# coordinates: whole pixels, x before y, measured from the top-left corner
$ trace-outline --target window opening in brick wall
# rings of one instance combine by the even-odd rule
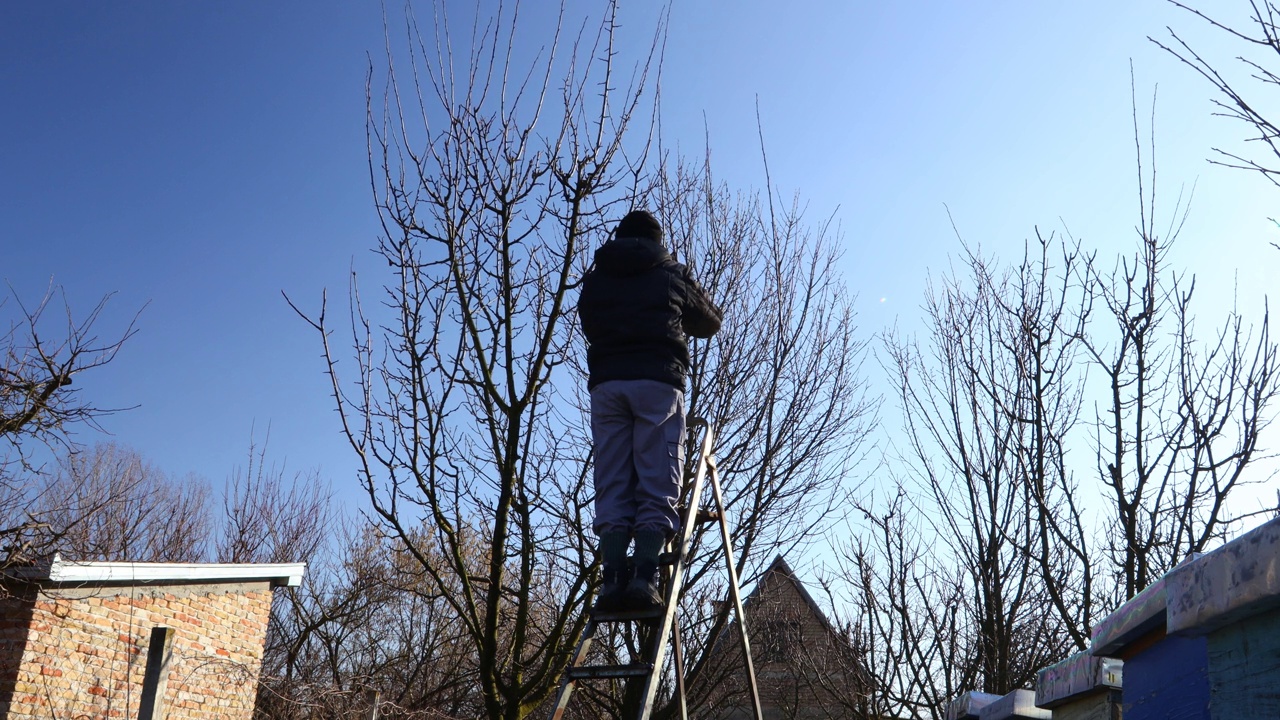
[[[151,720],[164,717],[164,697],[172,654],[172,642],[175,632],[173,628],[159,626],[152,628],[145,669],[144,680],[138,715],[139,720]]]

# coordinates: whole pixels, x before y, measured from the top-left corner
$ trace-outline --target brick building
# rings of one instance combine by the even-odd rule
[[[56,557],[48,566],[11,569],[0,582],[0,716],[14,719],[87,718],[249,719],[252,713],[274,588],[300,584],[305,564],[202,564],[66,562]]]
[[[833,626],[783,558],[778,555],[744,602],[748,631],[765,720],[800,718],[853,719],[866,717],[864,700],[869,680],[857,652],[845,634]],[[722,636],[713,650],[702,683],[703,709],[697,714],[725,720],[753,717],[747,693],[737,632],[735,627]]]

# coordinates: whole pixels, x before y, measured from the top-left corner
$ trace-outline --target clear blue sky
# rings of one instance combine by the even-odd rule
[[[108,336],[145,304],[136,335],[112,365],[83,378],[81,389],[98,404],[139,407],[105,420],[107,430],[174,473],[196,472],[218,482],[243,461],[252,430],[271,428],[271,456],[295,470],[317,467],[338,486],[348,486],[352,461],[338,434],[315,337],[282,301],[281,291],[314,308],[324,288],[341,301],[349,268],[365,263],[378,231],[365,168],[364,85],[368,63],[383,64],[382,9],[374,2],[121,2],[0,3],[0,275],[29,301],[52,280],[66,288],[74,310],[85,312],[102,294],[116,292],[100,329]],[[1146,40],[1171,24],[1224,64],[1238,51],[1189,15],[1156,0],[1031,3],[1008,0],[978,3],[765,2],[674,2],[662,84],[665,140],[700,155],[706,124],[721,177],[738,186],[763,184],[754,117],[757,97],[774,180],[786,195],[800,191],[816,220],[835,212],[846,237],[845,275],[859,298],[863,334],[917,322],[927,273],[943,271],[958,248],[944,207],[949,207],[963,235],[987,251],[1012,256],[1035,228],[1070,231],[1094,248],[1128,248],[1136,215],[1128,62],[1134,61],[1144,124],[1153,88],[1160,85],[1156,122],[1159,170],[1167,207],[1181,185],[1197,184],[1192,214],[1174,259],[1199,274],[1208,315],[1228,306],[1236,279],[1245,309],[1259,301],[1280,266],[1272,208],[1280,193],[1256,176],[1207,165],[1211,146],[1231,146],[1245,129],[1211,116],[1210,87]],[[649,39],[654,13],[647,2],[624,2],[621,19],[637,53]],[[1243,12],[1244,1],[1216,2],[1222,10],[1230,20]],[[568,13],[598,12],[600,3],[571,1]]]

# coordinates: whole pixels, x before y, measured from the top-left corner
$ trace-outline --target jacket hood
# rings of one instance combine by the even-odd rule
[[[657,242],[647,238],[632,237],[614,239],[604,244],[595,252],[595,268],[605,274],[615,276],[625,276],[639,274],[662,264],[670,259],[670,254]]]

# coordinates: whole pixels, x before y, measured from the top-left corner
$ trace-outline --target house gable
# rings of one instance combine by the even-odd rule
[[[850,640],[833,626],[784,559],[776,557],[743,603],[763,710],[766,718],[862,718],[863,688],[867,686],[866,673]],[[726,630],[716,642],[707,664],[704,682],[694,681],[695,702],[711,711],[714,718],[749,718],[751,713],[736,626]]]

